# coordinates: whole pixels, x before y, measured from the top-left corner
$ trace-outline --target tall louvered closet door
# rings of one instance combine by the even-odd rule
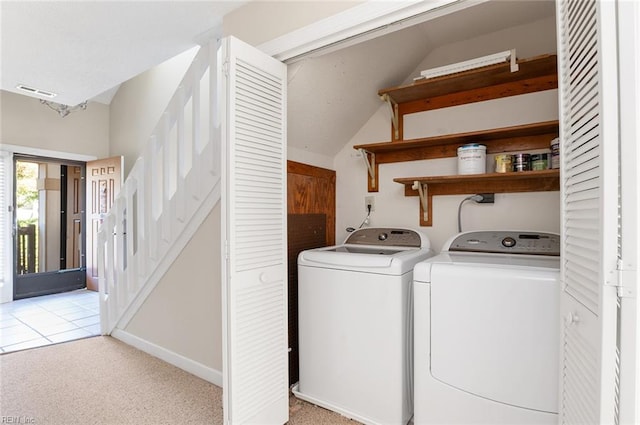
[[[224,183],[222,203],[224,251],[226,255],[223,286],[223,324],[224,328],[223,359],[225,424],[282,424],[288,421],[288,356],[286,180],[286,65],[231,37],[224,40],[222,62],[226,85],[225,118],[223,122],[223,175]]]
[[[561,296],[562,329],[561,408],[560,422],[565,424],[617,423],[617,368],[619,356],[617,345],[617,262],[619,255],[619,196],[618,181],[619,159],[618,108],[616,29],[616,6],[614,1],[572,0],[558,2],[559,84],[560,88],[562,232],[564,243],[562,255],[562,272],[563,288]]]

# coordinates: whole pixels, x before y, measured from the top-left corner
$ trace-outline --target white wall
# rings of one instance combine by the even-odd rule
[[[403,186],[394,182],[392,178],[456,174],[457,158],[451,158],[380,165],[379,193],[367,193],[365,165],[352,145],[389,140],[390,122],[386,108],[382,104],[378,111],[336,157],[334,163],[337,175],[336,241],[341,241],[347,236],[346,227],[357,227],[365,217],[364,196],[375,196],[375,212],[371,215],[370,226],[387,226],[419,228],[419,202],[418,197],[405,197]],[[557,90],[543,92],[419,113],[405,117],[405,139],[507,126],[558,119]],[[560,232],[560,204],[559,191],[513,194],[496,194],[496,204],[465,203],[462,213],[463,230],[488,229],[515,229]],[[554,18],[540,21],[470,40],[441,47],[433,51],[407,80],[408,81],[421,70],[514,48],[520,58],[556,52]],[[433,197],[433,226],[420,228],[429,236],[433,247],[437,252],[449,237],[457,232],[457,207],[466,194]],[[488,166],[493,165],[489,156]]]
[[[219,203],[209,215],[186,247],[125,329],[129,333],[203,365],[218,372],[222,370],[222,336],[220,274],[220,208]]]
[[[57,113],[41,103],[38,99],[0,90],[0,143],[28,148],[30,152],[37,149],[85,155],[100,158],[107,157],[109,153],[109,107],[100,103],[90,102],[86,110],[79,110],[61,119]]]

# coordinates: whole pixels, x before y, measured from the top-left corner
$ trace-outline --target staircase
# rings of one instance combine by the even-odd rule
[[[124,328],[183,249],[220,198],[220,138],[217,102],[216,42],[212,42],[200,49],[152,134],[143,155],[137,160],[121,189],[110,211],[104,218],[98,237],[98,261],[102,334],[110,334],[116,328]]]

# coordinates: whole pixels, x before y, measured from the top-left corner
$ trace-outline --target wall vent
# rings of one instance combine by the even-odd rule
[[[57,96],[57,94],[28,86],[21,84],[20,84],[15,87],[20,90],[28,93],[32,95],[43,96],[49,98],[53,98]]]

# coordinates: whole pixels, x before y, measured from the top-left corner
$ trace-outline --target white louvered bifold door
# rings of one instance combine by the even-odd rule
[[[226,84],[223,129],[223,171],[224,187],[222,196],[224,248],[227,258],[223,275],[223,359],[225,424],[283,424],[288,421],[288,359],[286,210],[286,65],[231,36],[222,41],[222,61]]]
[[[13,276],[12,243],[13,239],[12,230],[13,215],[9,208],[13,204],[12,165],[12,156],[10,152],[0,150],[0,242],[0,303],[8,302],[12,301],[13,295]]]
[[[618,176],[619,164],[618,107],[616,30],[616,6],[614,2],[590,0],[558,1],[558,48],[560,97],[561,153],[562,233],[563,238],[561,311],[562,315],[562,356],[560,404],[560,424],[608,424],[617,422],[617,293],[617,263],[620,237],[618,224],[619,204]]]

